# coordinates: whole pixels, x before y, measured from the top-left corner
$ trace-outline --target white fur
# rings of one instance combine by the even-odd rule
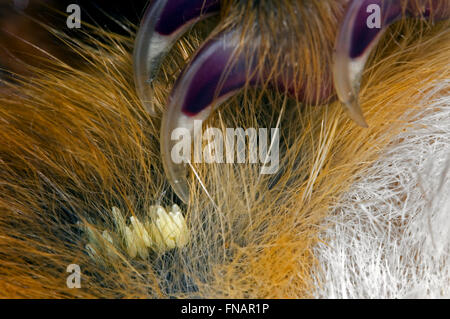
[[[361,174],[359,181],[353,185],[334,209],[328,221],[332,224],[322,235],[324,242],[316,247],[315,252],[319,259],[320,264],[313,274],[317,284],[316,298],[450,298],[450,108],[449,81],[437,84],[434,91],[423,98],[424,104],[421,112],[412,120],[416,125],[397,137],[379,160]]]

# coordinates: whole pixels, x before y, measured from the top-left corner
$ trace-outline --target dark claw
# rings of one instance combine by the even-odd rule
[[[333,72],[334,85],[336,89],[339,99],[344,103],[351,118],[357,122],[360,126],[367,126],[362,113],[358,99],[361,75],[368,57],[373,49],[376,45],[383,34],[390,25],[403,17],[428,18],[434,21],[448,19],[450,15],[450,1],[444,0],[353,0],[350,4],[343,22],[337,42]],[[379,25],[377,25],[376,14],[377,7],[380,8],[379,15]]]
[[[164,167],[174,190],[181,199],[187,202],[189,193],[188,185],[186,179],[187,171],[184,163],[174,163],[171,152],[175,143],[172,139],[172,133],[176,129],[186,129],[192,137],[195,120],[205,120],[209,115],[214,102],[215,107],[225,99],[241,89],[246,83],[255,84],[257,77],[254,73],[255,67],[251,55],[244,51],[238,52],[239,42],[239,33],[232,31],[221,35],[208,41],[201,49],[178,80],[172,92],[167,110],[163,117],[161,136],[161,149]]]
[[[218,12],[220,8],[219,0],[173,0],[169,1],[165,1],[166,3],[161,12],[155,26],[154,30],[160,34],[168,36],[177,32],[197,21],[202,16]]]
[[[184,163],[174,163],[171,152],[178,141],[172,141],[172,133],[177,129],[184,129],[192,137],[194,130],[194,120],[204,121],[210,114],[214,105],[215,107],[247,85],[254,86],[263,84],[270,76],[271,65],[270,61],[261,62],[258,50],[258,38],[244,43],[252,43],[242,48],[241,31],[236,30],[223,33],[207,42],[196,55],[178,80],[172,92],[167,110],[163,117],[161,136],[161,152],[163,156],[163,162],[166,173],[177,195],[186,203],[189,193],[188,184],[186,180],[187,170]],[[271,77],[268,84],[272,87],[287,93],[304,102],[322,102],[330,98],[332,85],[324,85],[325,89],[320,92],[316,92],[307,98],[304,85],[297,82],[294,78],[292,70],[283,70],[283,74]],[[190,158],[183,162],[189,162]]]
[[[218,12],[220,8],[220,0],[155,0],[147,9],[138,32],[133,56],[135,81],[138,94],[142,102],[151,113],[155,112],[151,104],[152,96],[151,82],[156,76],[162,60],[172,46],[187,29],[200,20],[210,15]]]

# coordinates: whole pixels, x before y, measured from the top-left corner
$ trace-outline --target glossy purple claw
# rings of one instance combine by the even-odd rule
[[[161,151],[163,158],[164,169],[175,192],[183,201],[187,202],[189,194],[188,184],[186,180],[187,172],[186,163],[190,162],[191,157],[187,156],[182,162],[173,159],[179,154],[172,154],[176,141],[177,131],[181,133],[180,128],[188,135],[193,136],[195,120],[203,121],[210,115],[213,105],[217,106],[227,98],[240,90],[247,84],[256,84],[255,63],[256,59],[252,58],[249,52],[242,51],[238,52],[239,42],[239,32],[230,31],[210,40],[200,50],[178,80],[172,92],[167,110],[163,117],[161,135]]]
[[[276,89],[304,102],[318,104],[328,101],[332,94],[332,84],[324,85],[321,91],[306,93],[305,83],[298,82],[294,78],[294,71],[288,68],[276,76],[270,74],[272,63],[267,60],[262,62],[259,53],[259,39],[244,42],[249,44],[242,47],[241,30],[232,30],[221,34],[210,40],[201,48],[178,80],[171,94],[167,110],[163,116],[160,142],[164,168],[175,193],[186,203],[189,196],[189,189],[186,177],[188,173],[186,164],[190,162],[192,153],[188,155],[181,160],[175,146],[180,141],[182,131],[187,136],[196,136],[194,131],[202,127],[195,127],[195,122],[207,119],[213,109],[246,86],[259,86],[265,83]],[[190,142],[196,143],[198,141],[190,140]],[[174,160],[175,156],[179,160]]]
[[[346,14],[337,40],[333,70],[333,81],[340,101],[345,105],[350,116],[354,121],[363,127],[367,126],[358,101],[361,76],[366,62],[372,50],[390,25],[404,17],[419,17],[430,18],[434,21],[448,19],[450,15],[450,1],[446,0],[352,0]]]
[[[210,15],[217,13],[220,9],[220,0],[155,0],[147,9],[138,32],[133,55],[134,67],[134,74],[137,92],[140,99],[148,111],[154,114],[154,109],[152,105],[152,93],[151,83],[156,76],[163,58],[177,40],[187,29],[200,20],[205,18]]]

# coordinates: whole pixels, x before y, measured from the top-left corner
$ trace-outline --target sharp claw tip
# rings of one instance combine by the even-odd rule
[[[365,122],[359,123],[358,123],[361,127],[366,128],[368,128],[370,126],[367,124],[368,123],[364,121],[366,120],[362,120]]]
[[[364,128],[368,128],[369,127],[365,119],[360,106],[357,100],[353,99],[349,102],[344,103],[347,109],[350,118],[360,126]]]
[[[189,201],[189,189],[187,185],[187,182],[182,180],[176,179],[173,182],[173,184],[174,190],[176,194],[184,203],[188,203]]]

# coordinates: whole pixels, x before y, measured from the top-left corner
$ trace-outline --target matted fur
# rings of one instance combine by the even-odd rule
[[[447,80],[437,81],[432,84],[432,90],[422,96],[422,102],[416,106],[422,110],[411,116],[410,112],[403,117],[411,123],[405,131],[396,136],[380,158],[369,167],[359,173],[360,178],[341,199],[327,220],[332,226],[324,232],[322,237],[323,242],[316,247],[315,255],[321,261],[317,271],[317,293],[317,297],[341,298],[450,298],[450,103],[450,76]]]
[[[0,292],[3,297],[206,297],[240,297],[293,298],[329,295],[315,292],[328,284],[328,277],[314,276],[320,264],[326,263],[322,253],[317,251],[317,244],[323,241],[323,232],[329,225],[325,221],[348,194],[348,190],[377,161],[396,136],[410,126],[410,120],[437,97],[430,95],[439,83],[448,83],[449,71],[450,35],[446,24],[431,28],[415,21],[394,27],[378,48],[367,68],[361,94],[361,101],[370,129],[359,128],[347,118],[338,102],[319,107],[304,106],[275,93],[250,89],[228,102],[206,124],[218,127],[276,127],[279,121],[281,168],[276,176],[260,176],[255,165],[222,165],[200,164],[194,166],[199,180],[192,180],[190,204],[183,207],[191,234],[187,247],[162,254],[152,254],[147,260],[131,259],[122,250],[115,251],[121,262],[91,259],[85,249],[87,239],[79,224],[86,224],[95,232],[114,228],[110,209],[115,205],[129,216],[144,216],[149,206],[156,203],[171,204],[177,200],[170,190],[161,166],[159,151],[160,111],[154,118],[144,110],[135,93],[132,81],[130,52],[132,35],[123,38],[98,31],[105,41],[91,39],[86,43],[75,43],[65,39],[85,60],[85,68],[77,69],[51,58],[49,68],[32,70],[36,76],[16,84],[7,84],[0,97]],[[159,110],[163,110],[174,79],[203,37],[195,30],[178,44],[172,55],[166,60],[157,85],[155,100]],[[82,289],[68,289],[66,285],[66,266],[79,263],[82,273]]]

